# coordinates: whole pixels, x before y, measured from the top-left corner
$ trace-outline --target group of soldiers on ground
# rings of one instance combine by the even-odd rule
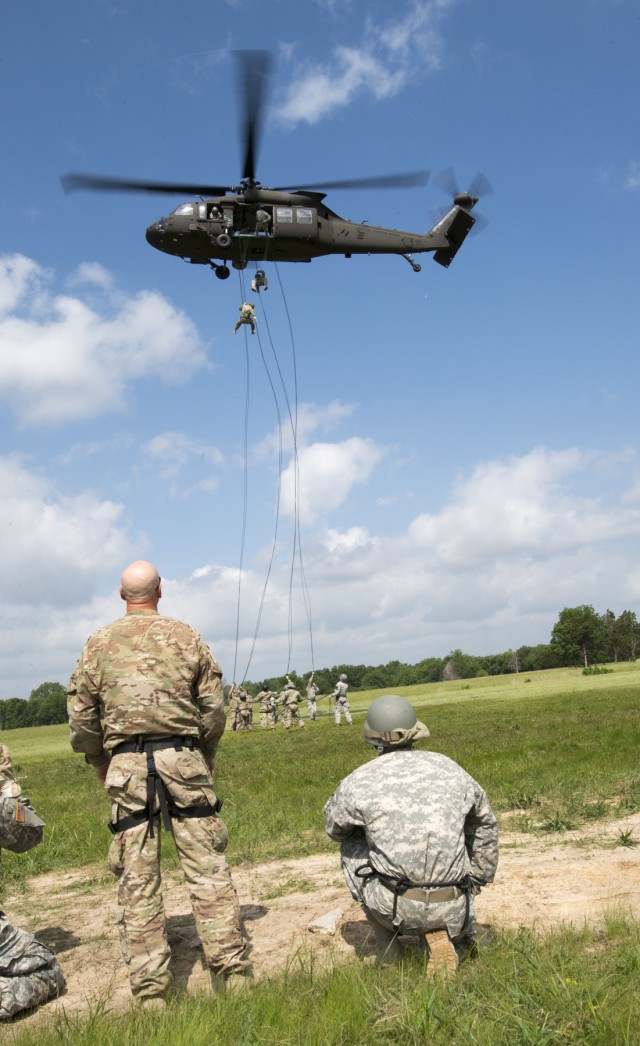
[[[127,614],[93,633],[87,640],[67,688],[71,748],[91,766],[111,805],[109,867],[118,880],[119,932],[133,997],[145,1009],[164,1009],[173,981],[161,883],[160,838],[162,826],[174,837],[214,993],[250,987],[253,975],[247,938],[230,869],[223,855],[229,839],[213,784],[217,747],[226,725],[221,668],[201,636],[187,624],[158,614],[162,580],[153,564],[138,560],[123,571],[120,592]],[[449,757],[429,751],[413,751],[414,743],[430,735],[406,698],[384,694],[368,707],[363,739],[382,757],[365,763],[342,780],[323,808],[328,836],[340,843],[342,871],[348,888],[365,915],[374,941],[386,960],[402,957],[401,935],[422,937],[429,958],[428,972],[453,973],[460,959],[477,948],[473,896],[494,879],[498,857],[498,825],[483,788]],[[63,975],[52,953],[0,916],[0,1020],[64,991]],[[42,823],[12,777],[9,754],[0,746],[5,769],[0,806],[0,845],[22,852],[42,839]],[[300,694],[289,678],[283,692],[282,716],[288,730],[299,719]],[[336,724],[350,722],[345,675],[334,686]],[[267,729],[274,714],[269,688],[263,687],[261,701]],[[315,717],[318,689],[312,677],[306,685],[311,714]]]
[[[300,692],[290,677],[285,675],[286,683],[281,691],[273,691],[266,680],[255,699],[259,703],[260,725],[262,730],[275,729],[279,719],[284,729],[288,730],[294,727],[305,728],[299,707],[303,700]],[[245,687],[233,681],[229,689],[228,696],[231,730],[237,732],[253,730],[253,707],[254,699]],[[327,696],[330,702],[334,700],[334,717],[336,725],[341,725],[342,715],[350,726],[353,722],[348,699],[348,683],[346,674],[342,673],[339,678],[332,693]],[[306,698],[308,707],[309,719],[314,722],[317,717],[317,702],[321,690],[314,680],[315,672],[312,672],[306,684]]]

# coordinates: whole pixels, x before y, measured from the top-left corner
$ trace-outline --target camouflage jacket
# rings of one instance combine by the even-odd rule
[[[324,808],[327,832],[331,838],[342,841],[355,832],[365,832],[373,867],[394,877],[405,877],[416,883],[457,882],[469,872],[477,884],[493,882],[498,858],[497,822],[485,793],[478,783],[458,765],[446,756],[431,752],[400,750],[379,756],[356,770],[342,781]]]
[[[347,700],[348,684],[341,680],[339,680],[335,685],[334,691],[331,696],[342,703],[345,703]]]
[[[261,690],[258,694],[256,699],[259,703],[261,713],[268,713],[272,711],[274,706],[273,698],[278,697],[272,690]]]
[[[200,635],[186,624],[160,615],[154,610],[142,609],[133,611],[89,636],[69,683],[67,693],[72,749],[86,755],[89,762],[101,766],[116,745],[138,735],[158,736],[198,736],[205,759],[211,766],[225,723],[225,716],[220,667]]]
[[[290,706],[297,706],[301,700],[301,696],[298,690],[294,688],[285,688],[280,694],[280,698],[283,708],[286,708]]]

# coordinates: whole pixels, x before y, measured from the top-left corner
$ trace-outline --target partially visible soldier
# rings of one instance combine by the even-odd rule
[[[299,710],[299,703],[301,700],[301,695],[287,675],[287,682],[280,696],[282,703],[282,724],[286,731],[296,724],[299,728],[304,728],[304,722],[301,717]]]
[[[260,269],[257,269],[254,277],[251,282],[251,287],[254,292],[259,294],[261,288],[265,290],[265,293],[268,289],[268,279],[264,270]]]
[[[341,723],[341,718],[343,714],[348,724],[352,725],[352,718],[347,694],[348,688],[347,676],[344,673],[339,675],[339,680],[336,682],[334,690],[330,697],[334,699],[335,703],[334,711],[335,723],[338,727]]]
[[[312,672],[307,683],[306,691],[308,706],[310,720],[315,720],[317,715],[317,707],[316,698],[320,690],[319,686],[315,683],[314,678],[315,672]]]
[[[238,687],[238,699],[239,697],[237,712],[238,719],[237,724],[237,731],[251,731],[253,728],[253,699],[243,686]]]
[[[41,1005],[51,998],[59,996],[64,990],[65,984],[61,969],[53,953],[36,939],[33,934],[12,925],[0,911],[0,1020],[6,1020],[23,1011]],[[44,823],[38,816],[27,798],[21,795],[21,787],[15,779],[9,749],[0,743],[0,847],[19,854],[30,850],[42,841]]]
[[[388,958],[399,958],[398,933],[424,936],[430,954],[429,968],[452,972],[458,967],[458,947],[462,955],[473,946],[475,934],[474,894],[494,879],[498,858],[498,832],[496,819],[483,788],[450,758],[434,752],[412,751],[414,742],[430,735],[408,701],[395,695],[384,695],[370,704],[364,728],[365,740],[376,748],[380,757],[360,767],[343,780],[324,807],[328,835],[341,843],[341,861],[346,884],[365,912],[375,940]]]
[[[271,729],[275,729],[276,722],[275,713],[275,693],[270,690],[268,683],[265,681],[260,692],[258,693],[257,698],[259,705],[261,730]]]
[[[230,727],[232,731],[236,731],[240,728],[241,722],[240,706],[241,704],[241,692],[244,692],[246,697],[246,691],[234,681],[231,685],[228,692],[228,699],[230,718]]]
[[[165,827],[172,832],[188,888],[197,928],[215,989],[240,984],[249,967],[236,892],[223,853],[228,839],[212,784],[216,751],[225,723],[220,667],[199,634],[185,624],[159,615],[157,607],[162,594],[160,578],[154,565],[140,560],[128,566],[122,574],[120,593],[128,608],[125,616],[89,636],[67,689],[72,749],[85,755],[112,800],[110,868],[119,877],[120,937],[134,998],[147,1005],[161,1007],[172,979],[161,888],[160,857],[160,813]]]

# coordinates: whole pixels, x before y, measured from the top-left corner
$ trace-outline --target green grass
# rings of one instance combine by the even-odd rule
[[[115,1042],[135,1046],[213,1046],[235,1044],[292,1044],[299,1046],[410,1046],[414,1044],[494,1046],[563,1043],[596,1046],[637,1043],[640,1024],[640,925],[614,916],[602,931],[563,929],[540,938],[527,930],[502,933],[476,960],[464,964],[449,987],[427,981],[421,954],[408,955],[401,964],[390,969],[351,963],[320,974],[311,957],[300,952],[285,975],[236,997],[176,996],[165,1013],[110,1015],[98,1003],[88,1019],[63,1018],[37,1032],[38,1046],[60,1043],[111,1046]],[[21,1035],[16,1025],[14,1041],[20,1046],[34,1041],[33,1033]]]
[[[610,674],[584,677],[578,670],[559,670],[403,688],[432,732],[427,746],[456,760],[484,786],[503,826],[527,831],[558,832],[596,820],[640,810],[639,719],[637,712],[640,667],[624,664]],[[353,695],[354,726],[336,728],[327,712],[304,730],[225,734],[220,745],[216,790],[224,801],[222,814],[230,833],[229,859],[232,864],[302,856],[334,848],[324,832],[323,805],[340,780],[374,753],[361,739],[364,709],[381,690]],[[106,826],[110,814],[109,803],[89,766],[69,749],[66,725],[8,731],[2,739],[10,746],[20,781],[47,825],[44,844],[24,856],[3,852],[3,890],[35,873],[73,868],[104,860],[111,837]],[[170,865],[177,861],[170,845],[164,858]]]

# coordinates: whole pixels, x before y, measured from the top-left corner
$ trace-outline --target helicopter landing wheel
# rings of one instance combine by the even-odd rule
[[[230,277],[230,269],[225,265],[220,265],[215,267],[215,274],[218,279],[224,280]]]
[[[227,233],[222,233],[216,237],[215,241],[218,246],[223,249],[227,249],[231,244],[231,238]]]

